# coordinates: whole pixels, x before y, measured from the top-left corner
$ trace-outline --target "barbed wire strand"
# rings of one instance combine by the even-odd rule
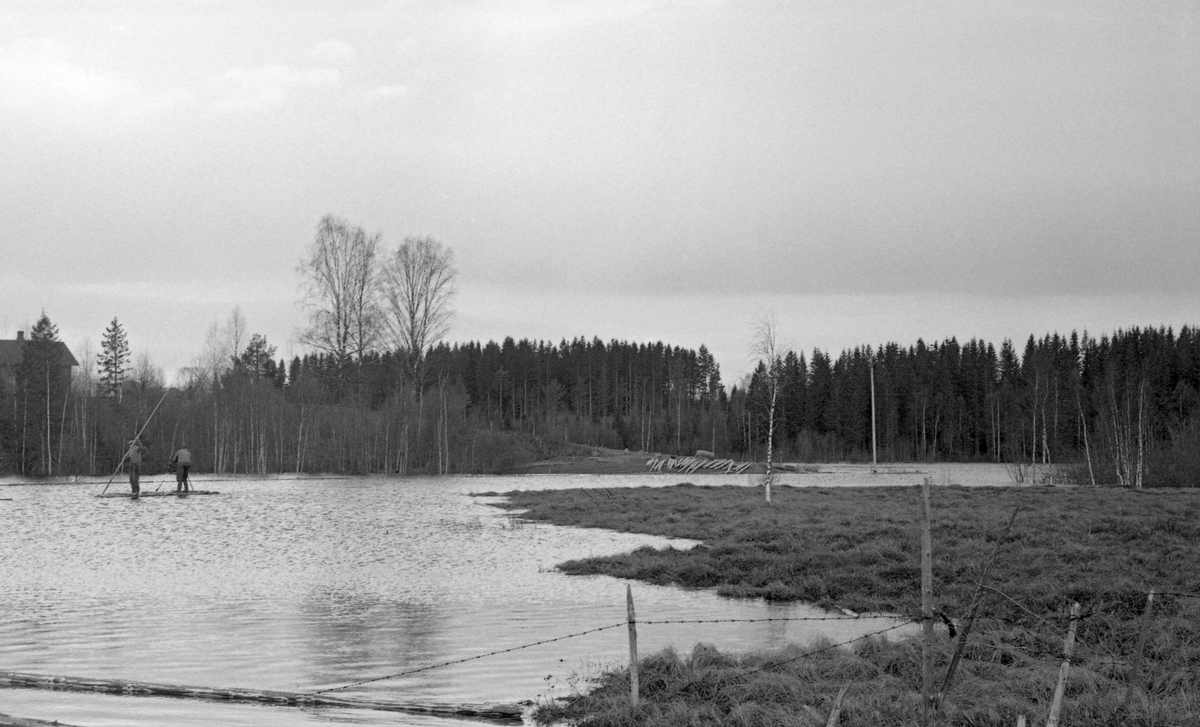
[[[886,628],[870,632],[845,641],[829,645],[805,652],[795,657],[781,661],[773,661],[766,665],[752,669],[748,673],[765,671],[768,667],[778,667],[831,650],[852,644],[871,637],[876,636],[914,624],[921,623],[919,619],[904,621]]]
[[[1154,595],[1159,596],[1172,596],[1180,598],[1185,598],[1200,599],[1200,594],[1193,594],[1176,592],[1158,591],[1154,591]],[[1142,595],[1148,595],[1147,593]]]
[[[308,692],[313,695],[348,689],[366,684],[393,679],[413,674],[574,638],[628,625],[628,620],[619,623],[508,648],[425,666],[375,678],[362,680],[346,685]],[[852,621],[864,618],[891,618],[887,616],[822,616],[818,617],[777,617],[742,619],[714,619],[644,620],[635,622],[644,625],[669,625],[806,621]],[[851,639],[806,652],[788,660],[771,662],[770,666],[776,667],[886,633],[913,624],[920,624],[925,616],[900,616],[906,620],[891,626],[864,634]],[[1071,616],[1041,616],[1004,592],[990,586],[983,587],[1003,597],[1033,618],[1045,624],[1055,621],[1071,621]],[[1075,621],[1081,621],[1106,612],[1110,609],[1101,607],[1075,617]],[[1156,595],[1190,598],[1200,598],[1200,594],[1155,591]],[[1018,621],[992,615],[991,619],[1015,625]],[[1115,656],[1102,644],[1092,645],[1104,650],[1115,663]],[[764,666],[750,671],[762,671],[768,667]]]
[[[625,621],[619,623],[553,638],[486,653],[425,666],[384,676],[362,680],[346,685],[308,692],[305,694],[314,695],[343,690],[369,683],[388,680],[426,671],[511,652],[603,631],[627,625]]]
[[[836,616],[814,617],[779,617],[736,619],[705,619],[683,620],[639,620],[635,623],[642,625],[698,624],[734,623],[784,622],[791,621],[861,621],[867,619],[887,619],[904,618],[918,621],[921,617],[901,615],[897,616],[885,615],[873,615],[871,616]]]

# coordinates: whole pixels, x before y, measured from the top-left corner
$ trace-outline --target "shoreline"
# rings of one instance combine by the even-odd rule
[[[1194,623],[1200,616],[1200,595],[1188,564],[1200,557],[1200,502],[1191,490],[1158,491],[1154,499],[1120,488],[939,486],[933,499],[934,577],[937,609],[949,623],[962,627],[986,562],[995,548],[1000,553],[988,578],[989,595],[968,641],[956,687],[947,696],[943,715],[951,724],[1012,725],[1019,714],[1045,721],[1045,695],[1054,688],[1070,603],[1081,602],[1088,616],[1078,628],[1081,642],[1064,708],[1064,724],[1109,725],[1097,715],[1125,714],[1128,724],[1171,724],[1200,718],[1191,694],[1200,693],[1200,649],[1194,643]],[[579,491],[511,491],[501,509],[524,510],[518,517],[570,527],[587,527],[700,540],[694,549],[639,549],[630,553],[565,562],[555,567],[567,575],[606,575],[630,581],[716,591],[726,597],[808,602],[827,609],[920,614],[919,497],[912,487],[844,488],[782,486],[771,504],[740,487],[684,483],[675,486]],[[920,713],[921,647],[918,639],[871,639],[831,651],[807,652],[792,644],[777,652],[727,654],[698,643],[691,654],[661,653],[639,657],[639,671],[656,686],[639,710],[628,706],[629,670],[618,665],[600,677],[593,689],[544,708],[538,722],[594,720],[599,724],[679,725],[733,720],[734,713],[772,715],[760,723],[801,723],[812,706],[824,704],[848,681],[856,682],[843,707],[842,725],[908,725]],[[1143,662],[1142,682],[1153,698],[1134,709],[1121,699],[1131,680],[1129,662],[1148,591],[1196,594],[1189,598],[1159,596],[1153,621],[1154,657]],[[958,642],[939,625],[933,645],[938,683]],[[1017,511],[1013,530],[1005,536],[1004,524]]]

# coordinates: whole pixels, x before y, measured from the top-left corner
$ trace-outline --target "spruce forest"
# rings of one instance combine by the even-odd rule
[[[236,310],[227,327],[210,331],[209,346],[183,384],[164,389],[161,374],[143,361],[129,369],[114,390],[111,360],[101,380],[92,361],[80,367],[68,385],[49,374],[51,355],[27,355],[0,414],[0,471],[25,475],[106,475],[115,471],[128,440],[144,426],[153,468],[183,443],[193,450],[201,473],[501,473],[584,446],[689,455],[701,449],[739,460],[763,460],[769,427],[768,380],[774,371],[779,384],[774,447],[777,462],[872,461],[872,377],[879,462],[991,461],[1053,468],[1073,482],[1130,486],[1194,486],[1200,469],[1200,334],[1194,329],[1131,328],[1097,338],[1082,335],[1030,337],[1020,352],[1007,340],[998,346],[980,340],[865,346],[841,354],[785,352],[773,368],[763,361],[748,379],[726,388],[709,351],[654,344],[597,340],[440,343],[430,348],[415,381],[405,356],[389,352],[339,358],[326,352],[277,361],[274,347],[257,333],[238,345],[244,323]],[[29,346],[57,340],[54,326],[43,315]]]
[[[1196,329],[1132,328],[1096,338],[1078,334],[1030,337],[1022,350],[979,340],[863,346],[839,353],[779,350],[773,321],[760,324],[752,349],[762,357],[754,373],[727,388],[710,351],[652,343],[591,339],[448,343],[456,278],[452,251],[430,237],[409,238],[390,251],[360,227],[329,214],[321,220],[298,268],[309,325],[297,336],[311,353],[285,361],[263,335],[251,334],[238,306],[222,327],[214,323],[191,364],[170,385],[145,354],[130,361],[130,337],[115,317],[103,333],[99,355],[84,351],[77,369],[45,311],[25,341],[7,342],[0,365],[0,472],[36,476],[103,475],[117,471],[130,440],[140,433],[150,447],[150,472],[186,443],[200,472],[257,474],[286,473],[505,473],[542,459],[599,448],[688,456],[702,449],[722,458],[756,462],[922,462],[977,461],[1006,463],[1018,481],[1030,478],[1128,486],[1192,486],[1200,479],[1200,333]]]

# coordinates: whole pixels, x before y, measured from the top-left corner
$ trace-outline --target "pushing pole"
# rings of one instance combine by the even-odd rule
[[[141,435],[161,404],[165,399],[171,389],[167,389],[135,436],[134,439],[139,439]],[[108,482],[103,489],[101,494],[105,493],[108,487],[116,476],[120,471],[128,455],[128,448],[125,452],[116,469]]]

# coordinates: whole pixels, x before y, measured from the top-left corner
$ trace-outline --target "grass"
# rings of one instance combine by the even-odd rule
[[[1084,613],[1063,716],[1063,725],[1200,725],[1200,599],[1168,595],[1159,596],[1142,667],[1148,695],[1125,700],[1125,685],[1147,590],[1200,595],[1200,492],[1065,488],[938,488],[933,492],[934,590],[938,609],[955,621],[964,617],[986,561],[999,546],[989,591],[941,719],[944,724],[1013,725],[1018,713],[1043,722],[1055,683],[1070,603],[1080,601]],[[505,505],[531,520],[700,540],[696,548],[640,548],[632,553],[563,563],[559,569],[570,574],[604,574],[658,584],[711,589],[729,597],[808,601],[829,608],[917,615],[920,610],[919,541],[919,488],[775,488],[771,504],[761,502],[761,492],[741,487],[701,487],[683,484],[664,488],[511,492]],[[871,640],[805,658],[801,650],[727,657],[703,646],[687,657],[668,652],[645,659],[642,683],[645,702],[636,715],[627,704],[628,674],[618,671],[605,675],[591,692],[541,709],[540,720],[563,719],[584,724],[821,724],[840,685],[855,682],[842,709],[842,725],[913,724],[920,713],[920,644]],[[938,680],[955,644],[940,628]],[[998,538],[1015,509],[1019,513],[1007,539]]]

